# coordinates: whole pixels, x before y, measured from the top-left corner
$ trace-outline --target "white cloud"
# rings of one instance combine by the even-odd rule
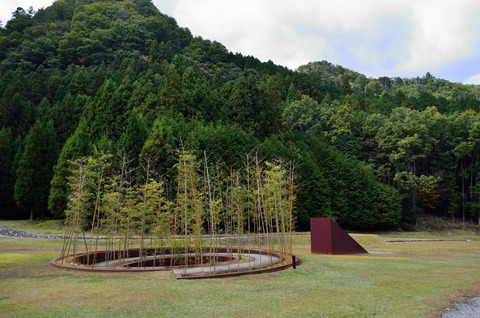
[[[417,76],[440,68],[459,59],[465,59],[477,53],[480,47],[477,33],[480,2],[471,0],[393,0],[389,1],[375,0],[356,1],[344,0],[327,1],[305,0],[296,1],[254,0],[235,1],[215,0],[202,1],[186,0],[177,0],[173,10],[173,17],[177,19],[179,25],[189,27],[193,33],[212,40],[216,40],[226,45],[229,50],[255,56],[265,61],[271,59],[276,63],[295,68],[310,61],[327,60],[373,76],[387,75],[394,76]],[[461,76],[453,73],[452,77]]]
[[[480,74],[476,74],[478,75],[475,75],[467,79],[463,82],[465,84],[469,84],[480,85]]]
[[[2,21],[2,25],[5,26],[8,20],[12,19],[12,13],[19,7],[24,8],[22,9],[28,10],[32,6],[35,11],[43,7],[47,7],[51,5],[55,0],[0,0],[0,20]]]
[[[175,18],[180,26],[189,28],[193,34],[222,43],[231,51],[254,56],[263,61],[271,60],[292,69],[312,61],[327,60],[373,77],[384,76],[420,76],[429,71],[435,76],[439,73],[448,80],[464,82],[478,73],[475,55],[480,57],[480,2],[476,0],[365,0],[361,1],[341,0],[201,0],[153,0],[154,4],[163,12]],[[4,25],[18,6],[26,9],[33,4],[35,10],[50,5],[54,0],[0,0],[0,17]]]
[[[462,1],[456,2],[452,2],[445,4],[441,2],[437,5],[433,6],[425,1],[421,1],[412,6],[414,23],[412,40],[409,47],[409,59],[396,67],[396,71],[401,71],[411,72],[423,68],[437,68],[456,59],[468,57],[474,52],[475,48],[472,41],[472,32],[468,29],[469,13],[471,7],[463,5]]]

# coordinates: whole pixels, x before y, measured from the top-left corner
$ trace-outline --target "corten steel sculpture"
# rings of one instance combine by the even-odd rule
[[[369,253],[351,237],[338,225],[330,218],[310,218],[311,238],[311,252],[315,254],[329,254],[333,255],[338,254],[358,254]]]

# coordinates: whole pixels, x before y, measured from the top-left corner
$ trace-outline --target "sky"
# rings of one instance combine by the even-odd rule
[[[374,78],[382,76],[423,77],[428,71],[437,78],[469,84],[480,84],[480,1],[475,0],[278,0],[152,0],[160,11],[176,19],[179,26],[189,28],[193,35],[222,43],[231,52],[254,56],[263,61],[271,60],[276,64],[285,66],[293,70],[309,62],[326,60]],[[53,0],[0,0],[0,18],[4,25],[18,6],[28,9],[32,4],[35,10],[50,5]]]

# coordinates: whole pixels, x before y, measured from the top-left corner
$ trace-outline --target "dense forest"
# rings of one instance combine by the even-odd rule
[[[174,194],[178,150],[187,151],[200,160],[204,158],[227,173],[242,170],[249,153],[264,162],[282,162],[296,166],[295,210],[297,230],[309,229],[309,217],[331,217],[346,228],[364,230],[402,227],[410,231],[420,215],[428,214],[464,222],[480,222],[479,144],[480,140],[480,86],[458,84],[436,78],[430,74],[412,79],[383,77],[374,79],[325,61],[309,63],[294,71],[253,57],[230,52],[220,43],[193,36],[189,30],[178,25],[173,18],[163,14],[148,0],[60,0],[37,12],[18,8],[0,32],[0,218],[64,218],[67,207],[73,160],[102,153],[110,153],[111,167],[127,167],[134,183],[141,183],[146,161],[158,180],[163,180],[167,196]]]

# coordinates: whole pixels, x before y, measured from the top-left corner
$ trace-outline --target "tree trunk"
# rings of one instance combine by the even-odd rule
[[[418,225],[417,222],[416,205],[415,188],[416,187],[412,186],[412,206],[413,212],[412,210],[413,216],[415,219],[415,223],[416,227]]]
[[[463,174],[465,169],[464,166],[463,161],[463,159],[461,163],[462,173],[462,227],[465,228],[465,198],[466,196],[465,191],[465,178]]]
[[[34,207],[32,207],[30,211],[30,221],[33,221],[34,219]]]

